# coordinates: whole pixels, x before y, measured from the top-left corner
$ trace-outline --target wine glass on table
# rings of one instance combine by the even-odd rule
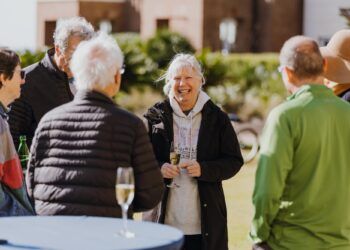
[[[117,172],[116,183],[115,187],[116,191],[116,196],[118,204],[121,206],[122,211],[123,229],[118,234],[126,238],[131,238],[135,237],[135,234],[131,232],[127,229],[127,212],[130,205],[134,197],[134,178],[133,169],[130,167],[118,167]]]
[[[171,143],[170,152],[170,163],[173,165],[178,165],[180,161],[180,154],[175,150],[173,142]],[[173,179],[172,180],[170,185],[167,185],[167,187],[172,188],[179,188],[180,186],[178,184],[177,185]]]

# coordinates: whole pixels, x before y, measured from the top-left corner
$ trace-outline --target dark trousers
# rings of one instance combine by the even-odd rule
[[[200,235],[185,235],[184,244],[182,248],[182,250],[201,250],[202,235],[198,234]]]

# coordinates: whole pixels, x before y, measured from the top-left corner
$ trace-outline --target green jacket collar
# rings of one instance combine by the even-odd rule
[[[288,97],[287,96],[287,100],[292,100],[297,98],[305,93],[309,92],[315,95],[324,94],[329,95],[327,94],[332,94],[332,91],[325,86],[320,84],[313,84],[309,83],[311,84],[304,85],[301,87],[293,94]]]

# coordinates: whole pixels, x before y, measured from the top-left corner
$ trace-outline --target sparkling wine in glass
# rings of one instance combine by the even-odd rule
[[[117,172],[116,183],[115,187],[116,191],[116,196],[118,204],[120,205],[122,210],[123,228],[119,233],[121,235],[126,238],[132,238],[136,235],[127,229],[127,212],[130,205],[134,197],[134,178],[133,169],[130,167],[118,167]]]
[[[170,163],[173,165],[178,165],[180,161],[180,155],[179,153],[175,151],[173,142],[171,143],[170,152]],[[167,185],[167,187],[172,188],[176,188],[180,187],[179,185],[174,182],[174,180],[172,180],[170,185]]]

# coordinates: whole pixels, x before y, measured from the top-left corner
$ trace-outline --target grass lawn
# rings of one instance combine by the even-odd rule
[[[251,163],[243,166],[239,173],[233,178],[229,180],[223,182],[224,189],[226,200],[228,219],[229,247],[230,250],[246,250],[251,249],[252,245],[248,237],[248,235],[250,228],[253,210],[251,199],[252,194],[254,186],[254,182],[256,166],[256,160]]]

